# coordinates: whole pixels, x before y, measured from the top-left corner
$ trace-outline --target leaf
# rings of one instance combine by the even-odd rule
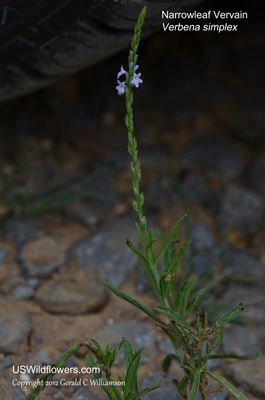
[[[214,379],[224,387],[235,399],[240,400],[248,400],[242,393],[229,382],[224,378],[211,373],[212,372],[206,371],[204,372]]]
[[[131,400],[137,400],[144,396],[146,394],[162,386],[161,382],[159,381],[150,386],[142,390],[132,397]]]
[[[198,368],[195,372],[194,378],[190,394],[189,395],[188,400],[195,400],[195,398],[198,392],[200,384],[200,380],[201,370],[199,369]]]
[[[165,239],[163,236],[161,232],[159,231],[157,231],[162,244],[157,254],[156,258],[156,262],[157,262],[160,256],[165,249],[169,242],[177,239],[177,233],[179,225],[180,225],[184,218],[186,218],[187,214],[183,215],[172,228],[170,233]]]
[[[216,359],[229,358],[233,359],[250,360],[254,360],[261,356],[263,354],[260,352],[256,352],[258,353],[253,353],[252,355],[248,355],[242,356],[244,355],[239,355],[232,353],[226,353],[218,355],[217,353],[216,355],[214,354],[209,356],[209,359]]]
[[[166,307],[160,306],[156,306],[155,309],[167,315],[170,319],[175,321],[184,328],[188,330],[189,331],[191,331],[191,327],[189,323],[181,316],[175,312]]]
[[[99,353],[99,355],[102,357],[97,357],[99,361],[102,361],[102,363],[105,359],[105,355],[103,350],[99,343],[94,339],[92,338],[90,338],[90,340],[94,345],[97,349]]]
[[[130,364],[131,364],[133,357],[133,350],[131,344],[127,341],[129,340],[125,340],[123,344],[124,355],[126,367],[126,370],[128,370]]]
[[[216,350],[221,344],[223,342],[224,332],[222,328],[220,328],[218,332],[216,334],[213,344],[213,348]]]
[[[104,283],[105,286],[109,289],[115,294],[122,299],[128,302],[134,306],[148,315],[160,325],[164,326],[165,325],[164,321],[160,319],[157,315],[148,309],[143,305],[136,299],[133,298],[116,288],[112,285],[108,283]]]
[[[133,394],[138,392],[138,388],[137,377],[138,370],[141,356],[141,354],[144,349],[142,348],[136,352],[127,370],[127,372],[125,380],[125,388],[124,393],[126,400],[128,396],[131,392]]]
[[[201,289],[199,292],[192,301],[186,313],[185,318],[187,319],[190,315],[199,302],[205,292],[205,289]]]
[[[232,319],[235,318],[241,314],[244,310],[243,304],[241,302],[236,308],[226,314],[215,322],[215,325],[218,327],[222,326],[228,322]]]
[[[168,372],[169,369],[172,361],[174,360],[175,361],[180,365],[181,364],[181,360],[180,359],[177,355],[173,354],[168,354],[164,359],[162,363],[162,368],[164,372]]]
[[[183,398],[185,394],[184,389],[186,386],[188,382],[188,380],[187,376],[184,376],[178,384],[178,390],[182,397],[183,395]]]
[[[139,261],[143,268],[145,273],[148,278],[158,297],[160,297],[159,287],[158,286],[157,281],[159,281],[159,276],[157,271],[155,267],[152,268],[152,266],[142,253],[136,248],[132,242],[132,238],[128,236],[127,240],[127,244],[131,249],[138,257]]]
[[[179,299],[179,312],[182,317],[185,318],[186,316],[187,305],[189,300],[190,293],[193,287],[195,280],[195,278],[194,278],[187,282],[186,283],[182,292]]]

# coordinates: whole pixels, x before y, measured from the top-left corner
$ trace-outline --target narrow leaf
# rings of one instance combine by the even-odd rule
[[[223,342],[224,332],[222,328],[220,328],[218,332],[216,334],[213,344],[213,348],[216,350],[221,344]]]
[[[200,384],[200,378],[201,370],[199,369],[197,369],[195,373],[193,382],[190,394],[189,395],[188,400],[195,400],[195,398],[198,392]]]
[[[205,289],[201,289],[199,292],[192,301],[190,305],[187,310],[185,318],[187,319],[190,315],[199,302],[205,292]]]
[[[136,352],[128,368],[125,380],[125,390],[124,392],[126,399],[128,395],[130,393],[137,393],[138,391],[137,375],[140,361],[141,355],[143,348]]]
[[[180,365],[181,364],[181,360],[180,359],[177,355],[173,354],[168,354],[164,359],[162,363],[162,368],[164,372],[168,372],[169,369],[172,361],[174,360],[175,361]]]
[[[184,328],[188,330],[189,331],[191,331],[191,327],[189,323],[181,316],[175,312],[167,308],[168,307],[157,306],[155,309],[167,315],[170,319],[175,321]]]
[[[215,322],[216,326],[222,326],[228,322],[232,319],[235,318],[241,314],[244,310],[243,304],[241,302],[236,308],[226,314],[218,320]]]
[[[104,283],[104,285],[108,288],[115,294],[122,299],[128,302],[134,306],[148,315],[160,325],[165,325],[165,323],[154,313],[148,309],[137,300],[129,296],[123,292],[116,288],[112,285],[108,283]]]
[[[178,390],[182,397],[183,396],[184,398],[185,392],[184,394],[184,390],[188,382],[188,380],[187,376],[184,376],[178,384]]]
[[[150,386],[142,390],[135,395],[133,396],[131,400],[138,400],[146,394],[162,386],[161,382],[157,381],[159,382],[157,382]]]
[[[240,400],[248,400],[242,393],[229,382],[224,378],[216,375],[208,371],[205,371],[205,373],[212,377],[214,379],[224,387],[235,399]]]
[[[181,294],[179,301],[179,312],[182,317],[185,318],[186,314],[187,307],[191,290],[192,290],[195,280],[195,278],[194,278],[187,282]]]
[[[127,341],[129,340],[125,340],[123,344],[124,355],[126,367],[126,370],[128,370],[130,364],[131,364],[133,357],[133,350],[131,344]]]
[[[260,353],[253,353],[252,355],[248,355],[242,356],[244,355],[239,355],[232,353],[228,353],[217,355],[219,354],[214,354],[209,356],[209,359],[216,359],[229,358],[233,359],[250,360],[254,360],[261,356],[263,354],[259,352]]]

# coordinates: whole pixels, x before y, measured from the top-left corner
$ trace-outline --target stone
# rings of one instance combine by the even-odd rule
[[[17,243],[21,245],[30,240],[33,240],[36,234],[37,229],[38,221],[39,220],[37,216],[28,216],[30,217],[23,218],[15,222],[11,220],[6,222],[4,229],[4,235],[7,236],[11,236]]]
[[[53,272],[59,268],[66,260],[67,256],[66,248],[60,244],[51,237],[45,236],[40,238],[27,242],[22,248],[20,255],[20,260],[27,276],[30,277],[37,277],[41,278],[49,276]]]
[[[254,235],[261,226],[263,217],[265,213],[265,204],[264,199],[249,189],[233,186],[228,187],[223,196],[221,203],[221,208],[220,217],[221,223],[225,226],[239,231],[246,235]]]
[[[237,150],[230,142],[218,136],[201,138],[196,141],[190,146],[184,150],[181,156],[181,163],[182,167],[199,167],[207,178],[224,182],[228,182],[240,176],[244,169],[244,164],[241,155]]]
[[[45,350],[41,350],[33,356],[34,357],[30,359],[27,364],[29,366],[34,366],[32,367],[41,366],[50,365],[51,363],[50,357],[49,356]],[[33,377],[37,374],[35,373],[30,373],[30,377]]]
[[[79,269],[87,269],[94,268],[104,271],[107,281],[119,288],[128,278],[130,273],[137,264],[137,258],[133,251],[126,245],[126,240],[128,236],[136,237],[135,217],[134,219],[130,213],[129,214],[123,215],[108,223],[97,233],[75,245],[74,250],[79,259]],[[137,239],[134,244],[137,245]]]
[[[216,207],[216,200],[215,195],[213,191],[207,184],[203,178],[199,174],[189,173],[181,182],[181,188],[184,195],[188,200],[198,204],[206,208],[210,211],[214,211]]]
[[[224,259],[224,268],[232,273],[237,275],[237,277],[249,277],[256,278],[262,276],[262,271],[260,267],[254,258],[249,255],[246,251],[237,249],[229,249],[226,253]]]
[[[178,194],[176,188],[174,187],[174,183],[172,177],[168,174],[157,173],[153,178],[152,176],[147,183],[144,190],[145,198],[145,203],[148,208],[150,208],[150,211],[158,211],[171,208],[179,202]]]
[[[28,285],[26,284],[20,284],[14,289],[13,294],[14,298],[18,300],[24,300],[32,298],[34,295],[34,289]]]
[[[9,357],[5,357],[1,360],[0,365],[0,369],[3,368],[3,369],[11,367],[13,364],[13,362],[11,358]]]
[[[17,387],[13,385],[10,378],[5,375],[1,374],[1,370],[0,372],[0,398],[4,400],[25,400],[25,396],[23,392]]]
[[[145,378],[141,386],[142,390],[147,387],[152,385],[159,381],[162,383],[162,387],[150,392],[145,395],[145,400],[181,400],[182,398],[179,393],[176,384],[174,381],[177,377],[172,374],[168,374],[161,372],[157,372],[152,375]]]
[[[227,391],[225,389],[221,392],[212,393],[208,396],[208,400],[224,400],[228,399],[229,395]],[[201,395],[198,393],[195,399],[196,400],[201,400]],[[212,385],[209,385],[209,388],[212,388]]]
[[[252,285],[231,284],[222,299],[223,304],[229,305],[229,309],[232,309],[241,302],[243,303],[245,311],[241,314],[242,318],[246,318],[246,326],[231,323],[225,326],[225,331],[223,343],[223,348],[224,352],[229,353],[233,352],[240,355],[248,355],[254,353],[254,352],[265,351],[264,332],[262,322],[265,317],[264,301],[265,285],[256,283]]]
[[[223,372],[228,379],[232,379],[236,384],[249,391],[254,395],[262,399],[265,399],[265,357],[264,355],[253,361],[239,361],[229,364],[225,367]]]
[[[154,359],[155,351],[155,336],[153,331],[150,327],[149,324],[132,320],[127,320],[129,321],[119,322],[109,326],[104,327],[95,332],[93,337],[105,348],[108,343],[113,347],[114,346],[121,341],[122,337],[125,337],[132,345],[133,349],[137,349],[144,348],[141,359],[141,362],[153,363]],[[123,357],[122,358],[123,351],[121,350],[117,358],[117,362],[119,363]]]
[[[26,341],[32,330],[32,327],[30,313],[25,310],[25,306],[19,302],[9,301],[8,302],[1,300],[0,303],[0,352],[7,353],[15,354],[21,352],[21,348],[23,344],[25,345]]]
[[[64,210],[67,215],[74,218],[78,221],[93,229],[97,228],[104,220],[110,210],[115,197],[114,189],[109,177],[110,174],[106,167],[101,164],[91,177],[86,183],[85,189],[90,192],[90,196],[87,196],[85,200],[74,201],[65,205]]]
[[[5,260],[6,260],[7,252],[8,252],[6,248],[0,248],[0,265],[4,264]]]
[[[71,398],[73,399],[71,400],[88,400],[86,399],[93,400],[103,400],[106,398],[102,396],[94,394],[90,389],[86,387],[82,387],[77,390]]]
[[[202,276],[210,274],[208,273],[212,274],[216,266],[217,266],[219,254],[220,252],[218,247],[214,247],[213,249],[206,251],[202,251],[195,253],[192,254],[190,258],[190,262],[191,270],[195,272],[197,275]]]
[[[106,303],[108,293],[102,282],[102,277],[98,271],[91,269],[87,270],[80,270],[71,277],[66,277],[61,282],[56,282],[51,280],[45,283],[37,290],[35,298],[44,309],[53,313],[70,314],[79,314],[99,311]]]
[[[199,221],[191,227],[190,236],[192,242],[191,243],[191,248],[196,251],[199,251],[211,249],[214,245],[215,241],[209,225],[205,222],[203,221]]]

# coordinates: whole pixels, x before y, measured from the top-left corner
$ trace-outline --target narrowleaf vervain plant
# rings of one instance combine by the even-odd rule
[[[190,243],[186,242],[179,246],[178,228],[185,216],[179,219],[166,237],[160,231],[147,228],[147,220],[143,213],[144,195],[140,192],[141,170],[138,155],[137,142],[134,134],[133,111],[133,87],[138,87],[143,81],[138,73],[137,54],[143,24],[146,12],[145,7],[140,14],[136,25],[128,60],[128,72],[122,67],[117,77],[118,83],[117,90],[119,95],[125,94],[127,111],[125,121],[128,132],[128,150],[132,159],[130,168],[132,173],[133,187],[133,207],[140,221],[136,225],[142,247],[141,251],[134,245],[131,236],[127,240],[127,244],[137,255],[142,267],[152,286],[157,297],[159,304],[154,311],[148,309],[136,299],[107,283],[105,285],[120,298],[128,302],[149,316],[168,335],[175,349],[175,353],[166,356],[162,365],[163,371],[168,371],[173,360],[177,362],[183,370],[183,376],[177,383],[178,390],[183,399],[194,400],[199,392],[203,400],[207,400],[209,394],[225,389],[237,400],[248,400],[242,393],[224,378],[210,372],[207,368],[207,363],[209,359],[225,358],[247,360],[254,360],[262,353],[255,353],[250,356],[242,356],[235,354],[220,354],[216,352],[222,343],[224,334],[223,326],[227,323],[241,314],[244,309],[242,303],[219,319],[209,325],[206,311],[197,306],[205,292],[204,288],[199,290],[197,294],[193,294],[196,287],[196,279],[187,274],[188,278],[182,282],[177,282],[177,275],[181,260]],[[144,349],[134,350],[130,344],[125,338],[112,349],[107,345],[104,351],[97,341],[90,339],[70,348],[59,361],[51,364],[58,370],[64,367],[66,361],[82,346],[88,348],[87,360],[88,366],[92,368],[98,366],[104,374],[104,379],[98,371],[93,373],[95,379],[102,388],[110,400],[138,400],[146,394],[160,386],[159,382],[140,391],[138,386],[137,377],[141,354]],[[118,350],[123,347],[126,370],[126,378],[118,377],[123,391],[119,391],[113,383],[111,369],[116,359]],[[26,400],[35,400],[36,396],[45,388],[45,383],[52,374],[46,373],[40,379],[41,383],[27,396]],[[208,378],[215,380],[219,386],[209,390]],[[157,236],[161,245],[157,251],[155,244]],[[119,80],[124,75],[125,81]]]
[[[184,374],[177,386],[179,392],[184,399],[194,400],[198,392],[203,400],[207,400],[210,393],[225,389],[235,398],[239,400],[247,399],[243,394],[224,378],[216,375],[207,370],[207,361],[216,358],[231,358],[249,360],[255,360],[262,353],[256,353],[250,356],[241,356],[234,354],[216,354],[216,351],[222,343],[224,334],[223,326],[231,320],[239,316],[244,310],[243,305],[239,304],[236,308],[226,314],[211,325],[208,323],[207,314],[200,306],[197,310],[198,304],[206,290],[202,289],[192,298],[192,292],[196,282],[194,277],[177,285],[177,274],[180,262],[189,244],[187,241],[179,247],[178,228],[185,215],[176,223],[166,237],[157,229],[156,233],[161,244],[158,251],[155,246],[156,239],[154,229],[147,229],[147,220],[143,213],[144,195],[140,191],[141,172],[136,139],[134,135],[133,110],[133,86],[138,87],[142,82],[141,75],[134,72],[140,67],[136,64],[138,57],[137,53],[146,11],[144,7],[139,17],[132,42],[128,60],[128,73],[122,66],[117,78],[125,74],[125,79],[122,83],[119,79],[117,88],[119,96],[125,93],[126,111],[125,123],[128,131],[128,150],[132,159],[130,168],[132,173],[133,187],[133,207],[138,215],[139,221],[136,225],[142,247],[141,251],[133,244],[131,236],[127,240],[127,244],[136,254],[149,280],[160,303],[155,309],[159,314],[148,309],[137,300],[109,284],[105,284],[109,289],[122,299],[130,303],[151,317],[163,330],[169,336],[175,349],[175,354],[166,355],[162,367],[167,372],[172,361],[176,361],[183,370]],[[208,389],[208,380],[209,376],[220,385],[213,389]],[[160,317],[159,313],[168,318]]]

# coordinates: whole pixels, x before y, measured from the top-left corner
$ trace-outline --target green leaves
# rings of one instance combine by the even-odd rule
[[[242,393],[229,382],[224,378],[216,375],[208,371],[206,371],[206,374],[210,376],[224,387],[235,399],[240,400],[248,400]]]
[[[195,398],[198,392],[200,384],[200,378],[201,370],[199,369],[198,368],[195,372],[192,386],[191,391],[189,395],[188,400],[195,400]]]
[[[241,302],[236,308],[226,314],[214,323],[218,327],[220,327],[227,323],[232,319],[235,318],[241,314],[244,310],[243,304]]]
[[[209,356],[209,359],[222,359],[227,358],[232,359],[247,360],[251,361],[256,359],[262,355],[261,351],[256,353],[251,354],[253,355],[238,355],[234,353],[215,354]]]
[[[87,354],[87,362],[90,368],[99,367],[105,372],[105,379],[102,378],[102,374],[97,372],[93,372],[94,377],[105,392],[110,400],[137,400],[147,393],[161,386],[162,385],[158,382],[140,391],[138,385],[138,370],[140,363],[141,355],[143,351],[143,348],[138,350],[133,350],[132,346],[125,338],[112,349],[110,349],[108,344],[104,352],[98,342],[92,339],[89,340],[96,346],[98,353],[93,351],[93,353],[96,357],[97,361],[96,362],[91,354]],[[111,373],[110,368],[115,360],[119,349],[123,345],[124,356],[126,368],[126,374],[125,378],[119,377],[123,394],[122,396],[111,377]]]
[[[104,283],[104,285],[108,288],[115,294],[122,299],[128,302],[134,306],[148,315],[159,324],[165,325],[164,324],[164,322],[154,313],[148,309],[137,300],[126,294],[120,290],[116,288],[112,285],[108,283]]]

